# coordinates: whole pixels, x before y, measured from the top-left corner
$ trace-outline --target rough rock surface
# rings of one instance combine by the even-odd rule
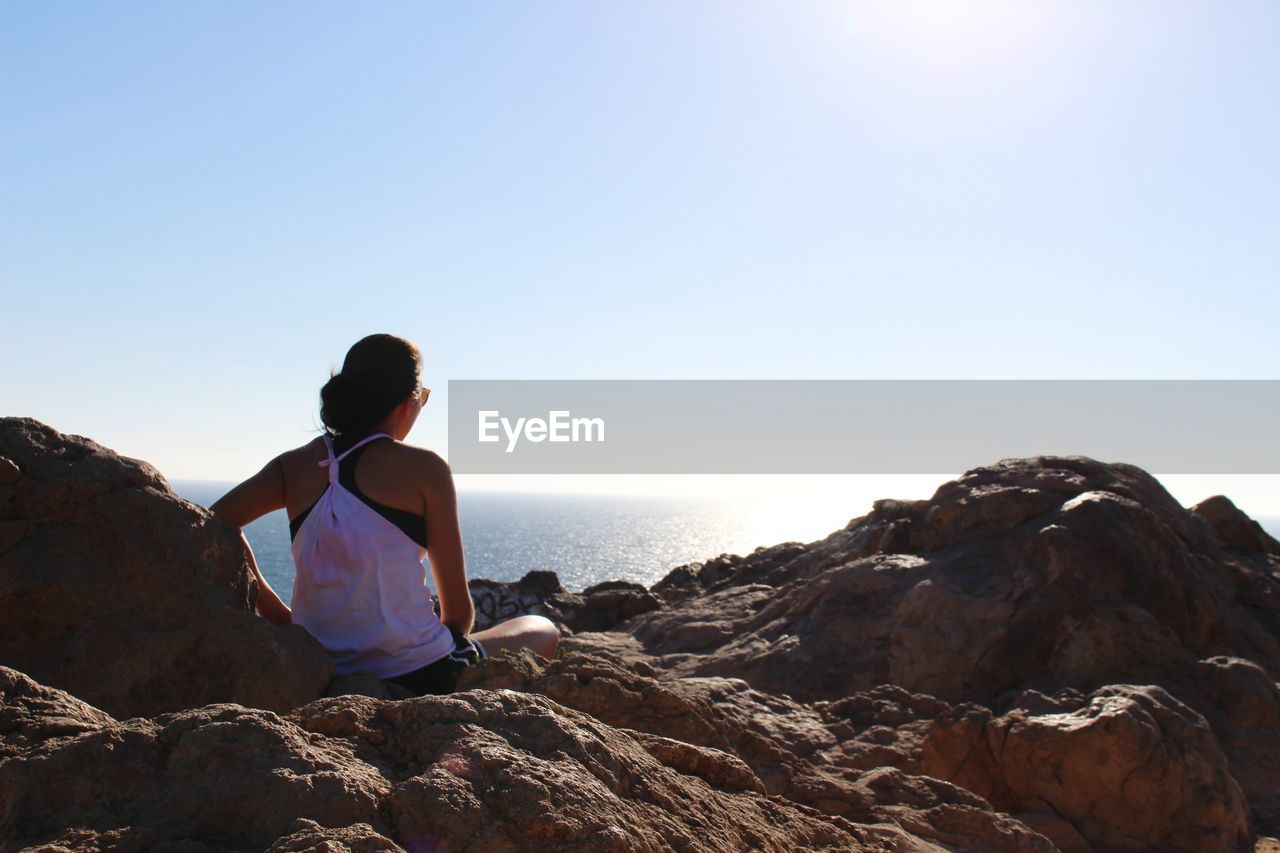
[[[762,690],[810,700],[832,699],[887,682],[947,699],[998,705],[1010,691],[1071,687],[1086,691],[1109,683],[1160,683],[1182,677],[1202,658],[1219,654],[1247,658],[1275,673],[1280,665],[1280,554],[1268,538],[1247,538],[1245,551],[1228,523],[1228,541],[1200,515],[1180,507],[1156,480],[1136,468],[1076,458],[1036,458],[977,469],[944,486],[929,501],[878,501],[873,512],[810,546],[793,543],[713,562],[700,571],[683,568],[654,587],[663,596],[678,588],[675,604],[624,624],[666,668],[685,675],[737,675]]]
[[[1184,510],[1144,471],[1077,458],[1010,459],[943,485],[930,501],[878,501],[872,512],[817,543],[788,543],[679,567],[649,590],[617,581],[570,594],[552,573],[531,573],[515,584],[473,582],[482,616],[544,613],[566,633],[558,661],[509,654],[466,670],[459,694],[403,700],[405,691],[363,674],[334,679],[322,649],[300,629],[277,629],[251,615],[254,589],[238,543],[198,508],[175,498],[152,468],[28,420],[0,420],[0,660],[0,682],[0,850],[475,850],[816,849],[1049,851],[1274,849],[1280,826],[1280,545],[1223,496]]]
[[[1010,710],[1027,691],[1088,693],[1112,684],[1157,685],[1204,717],[1249,803],[1256,826],[1280,832],[1276,681],[1280,666],[1280,546],[1225,498],[1212,498],[1189,510],[1180,507],[1155,479],[1136,468],[1079,458],[1015,459],[969,472],[924,501],[879,501],[872,512],[818,543],[786,544],[676,569],[652,588],[668,605],[619,626],[640,641],[619,654],[631,667],[642,661],[665,678],[722,675],[742,678],[755,689],[804,701],[835,701],[886,683],[951,702],[981,703],[997,712]]]
[[[891,821],[931,841],[974,849],[999,849],[1012,836],[1031,846],[1026,827],[1054,839],[1062,848],[1088,849],[1087,839],[1116,848],[1233,849],[1249,837],[1246,801],[1206,720],[1158,687],[1108,686],[1087,697],[1066,689],[1057,698],[1029,692],[1019,706],[999,717],[976,703],[956,705],[889,685],[814,706],[752,690],[740,679],[690,677],[661,680],[641,672],[572,650],[562,659],[544,665],[531,656],[494,660],[465,674],[464,686],[501,687],[541,693],[606,722],[738,755],[769,791],[827,813],[865,822]],[[928,790],[947,806],[951,823],[936,824],[936,816],[914,796],[899,802],[881,790]],[[992,807],[1018,818],[1026,826],[1003,825],[991,812]],[[956,829],[955,817],[968,813],[967,830]],[[891,786],[882,776],[889,766],[898,771]]]
[[[809,705],[753,691],[741,679],[695,678],[661,681],[592,655],[573,651],[549,665],[530,654],[494,659],[465,673],[460,687],[535,691],[617,727],[656,736],[664,761],[720,785],[758,789],[831,815],[866,824],[891,824],[933,843],[966,849],[1024,851],[1053,849],[1046,839],[1018,821],[994,812],[990,804],[967,790],[943,781],[900,772],[890,761],[859,760],[862,745],[843,742],[829,719]],[[721,756],[738,757],[728,763]]]
[[[1079,708],[1076,701],[1061,702],[1063,710],[1027,711],[1018,708],[993,720],[987,709],[960,705],[938,718],[925,745],[921,769],[927,774],[953,780],[1011,814],[1045,807],[1070,821],[1086,839],[1114,847],[1131,849],[1170,848],[1190,850],[1230,850],[1248,840],[1248,810],[1243,796],[1205,719],[1158,687],[1112,685],[1093,692]]]
[[[705,749],[694,762],[675,744],[657,744],[530,693],[478,691],[392,702],[354,696],[318,700],[283,716],[230,703],[119,722],[1,667],[0,676],[26,696],[41,695],[17,748],[0,765],[0,836],[13,850],[47,843],[73,849],[145,849],[161,843],[186,842],[191,849],[530,850],[871,850],[928,849],[928,845],[893,825],[865,826],[829,819],[786,800],[762,795],[750,772],[720,773],[716,766],[736,759]],[[76,707],[79,733],[71,736],[40,719]]]
[[[1202,780],[1223,808],[1206,823],[1206,846],[1235,844],[1242,814],[1266,832],[1280,832],[1280,686],[1280,546],[1223,496],[1185,510],[1140,469],[1074,457],[1002,461],[944,485],[930,501],[879,501],[872,512],[820,542],[784,544],[676,568],[651,590],[666,606],[623,622],[613,634],[580,634],[565,641],[565,647],[682,693],[687,701],[697,685],[740,683],[755,689],[755,717],[735,724],[754,735],[769,731],[758,710],[773,702],[831,710],[869,701],[890,684],[903,688],[918,710],[845,741],[831,764],[871,761],[954,781],[956,769],[919,762],[928,733],[909,730],[931,722],[954,701],[979,706],[992,721],[1016,712],[1071,715],[1110,685],[1153,685],[1174,706],[1195,715],[1210,732],[1189,747],[1176,739],[1159,748],[1180,758],[1160,772],[1188,774],[1191,759],[1204,751],[1209,766],[1225,757],[1230,775]],[[714,702],[673,710],[662,723],[653,720],[667,702],[653,687],[627,689],[642,702],[626,702],[625,694],[571,697],[563,675],[531,679],[528,686],[612,722],[724,747],[713,735],[691,731],[707,724],[707,707],[732,708],[723,686]],[[1043,797],[1005,795],[997,804],[1071,848],[1087,842],[1125,847],[1149,838],[1150,826],[1109,827],[1078,803],[1054,811]],[[741,742],[730,745],[767,781],[800,772],[831,777],[829,747],[764,764]],[[1185,792],[1159,787],[1170,780],[1135,771],[1126,788],[1107,793],[1116,803],[1153,795],[1175,803]],[[1082,775],[1103,786],[1118,783],[1100,767]],[[1062,743],[1068,752],[1097,726],[1084,727]],[[769,786],[807,803],[800,784]],[[564,662],[586,684],[587,663]],[[1132,735],[1153,731],[1152,723],[1129,726]],[[1076,726],[1079,720],[1049,717],[1055,726]],[[1151,720],[1178,717],[1146,709]],[[995,790],[968,779],[986,797]],[[816,728],[794,741],[809,744]]]
[[[0,662],[118,716],[148,715],[226,700],[282,712],[320,696],[334,671],[324,649],[299,626],[272,626],[252,613],[257,590],[240,542],[204,510],[175,496],[157,471],[144,462],[123,458],[85,438],[63,435],[30,419],[0,418],[0,623]]]
[[[621,581],[606,581],[592,586],[577,594],[564,591],[556,574],[549,571],[530,571],[518,581],[506,583],[483,579],[469,581],[476,612],[475,630],[483,630],[509,618],[529,614],[546,616],[567,632],[610,630],[626,619],[661,608],[662,603],[659,598],[639,584]]]
[[[475,608],[475,630],[483,630],[499,622],[518,616],[531,614],[548,615],[547,601],[555,595],[564,591],[557,575],[553,572],[540,570],[527,572],[519,581],[506,583],[480,578],[471,580],[469,585]]]

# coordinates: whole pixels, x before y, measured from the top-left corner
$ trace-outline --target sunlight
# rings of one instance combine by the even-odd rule
[[[1046,32],[1051,4],[1013,0],[902,0],[898,2],[856,3],[847,12],[847,31],[879,42],[894,52],[908,55],[926,65],[954,69],[960,67],[974,69],[1001,65],[1027,55]]]

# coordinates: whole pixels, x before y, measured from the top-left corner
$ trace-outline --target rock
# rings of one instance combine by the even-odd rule
[[[771,793],[787,795],[790,780],[807,757],[836,741],[809,707],[753,691],[740,679],[687,679],[660,681],[594,655],[570,651],[553,663],[538,662],[532,654],[496,658],[464,671],[461,688],[508,689],[540,693],[563,705],[587,714],[616,727],[636,730],[725,752],[743,759]]]
[[[268,848],[268,853],[284,853],[318,851],[337,853],[348,851],[352,853],[374,853],[378,851],[404,851],[402,847],[374,830],[368,823],[362,823],[340,828],[327,828],[310,819],[300,818],[295,821],[293,833],[279,839]]]
[[[146,827],[125,827],[100,832],[73,826],[46,843],[22,847],[23,853],[52,853],[112,851],[112,853],[210,853],[219,849],[191,839],[167,839]]]
[[[762,582],[776,585],[790,566],[807,553],[808,547],[800,543],[788,542],[768,547],[760,547],[747,557],[724,554],[703,563],[692,563],[677,567],[653,586],[652,591],[667,604],[678,603],[726,585],[739,585]]]
[[[390,702],[355,695],[317,700],[286,715],[224,704],[120,722],[101,716],[84,722],[98,726],[73,737],[31,743],[0,763],[0,837],[16,847],[53,843],[75,848],[172,849],[242,849],[657,850],[661,849],[856,850],[929,849],[919,838],[889,826],[863,826],[826,818],[779,798],[761,796],[750,772],[732,756],[618,730],[539,695],[475,690],[452,695]],[[75,700],[45,696],[54,714]],[[14,684],[19,677],[0,670]]]
[[[1230,763],[1232,775],[1246,795],[1258,824],[1273,829],[1280,828],[1280,785],[1277,781],[1277,770],[1280,766],[1280,684],[1259,665],[1245,659],[1220,656],[1200,660],[1189,680],[1175,687],[1177,694],[1206,718]]]
[[[30,419],[4,418],[0,420],[0,454],[21,472],[0,486],[0,580],[6,594],[0,601],[0,663],[20,670],[42,683],[62,688],[118,717],[144,715],[229,701],[283,712],[320,696],[334,671],[325,650],[300,626],[273,626],[253,613],[256,588],[241,544],[208,512],[175,496],[151,465],[122,457],[84,438],[63,435]]]
[[[6,849],[228,850],[822,849],[1030,851],[1108,849],[1232,850],[1280,830],[1280,684],[1280,552],[1224,497],[1184,510],[1144,471],[1077,458],[1010,460],[969,472],[925,501],[885,501],[820,542],[783,544],[679,567],[650,590],[619,581],[568,594],[552,572],[531,573],[515,584],[472,582],[482,622],[534,611],[558,620],[566,634],[557,661],[506,653],[463,671],[459,694],[417,698],[364,672],[333,679],[326,654],[302,629],[276,629],[251,614],[254,587],[238,542],[202,511],[176,498],[152,468],[30,421],[0,420],[0,619],[0,660],[28,673],[0,667],[0,844]]]
[[[766,791],[832,816],[869,824],[891,824],[908,833],[940,845],[996,851],[1052,850],[1050,842],[1014,819],[995,813],[989,803],[955,785],[899,773],[891,786],[878,782],[886,763],[919,764],[920,743],[912,744],[913,754],[882,750],[871,756],[838,714],[754,691],[739,679],[693,678],[659,681],[591,654],[570,650],[561,660],[541,663],[530,654],[492,658],[464,673],[464,688],[508,688],[539,693],[617,727],[652,734],[641,741],[666,764],[723,788]],[[927,697],[912,697],[898,690],[892,698],[903,698],[935,713],[949,706]],[[921,741],[932,725],[931,717],[919,723]]]
[[[557,593],[562,593],[563,589],[557,575],[551,571],[529,571],[519,581],[507,583],[483,579],[471,579],[469,585],[475,607],[475,621],[474,630],[483,630],[508,619],[523,615],[549,615],[545,604],[547,600]]]
[[[536,695],[506,691],[469,690],[446,699],[382,704],[327,705],[355,700],[322,700],[294,714],[307,729],[369,745],[389,760],[398,755],[434,756],[433,766],[409,769],[413,774],[397,790],[390,809],[402,837],[442,840],[453,849],[540,849],[555,846],[573,849],[865,849],[883,844],[898,849],[923,848],[920,840],[897,828],[860,826],[836,819],[823,819],[783,799],[759,797],[749,771],[713,750],[692,748],[643,736],[618,740],[620,731]],[[1040,850],[1051,849],[1044,840],[1017,825],[1025,841],[1041,840]],[[729,791],[709,786],[712,780],[728,782]],[[558,807],[549,811],[544,804],[552,795]],[[590,770],[584,786],[580,766]],[[674,757],[674,767],[657,762]]]
[[[704,593],[734,576],[734,569],[744,563],[744,558],[736,555],[723,554],[718,557],[701,563],[691,563],[676,567],[653,586],[652,591],[666,603],[677,603]]]
[[[1218,494],[1191,507],[1191,511],[1208,523],[1225,546],[1230,549],[1247,553],[1266,554],[1280,554],[1280,543],[1264,531],[1260,525],[1237,508],[1229,498]]]
[[[1048,838],[1061,853],[1094,853],[1094,847],[1075,828],[1071,823],[1060,816],[1050,812],[1019,812],[1011,816],[1031,830]]]
[[[1246,801],[1205,719],[1159,687],[1112,685],[1093,692],[1084,706],[1069,713],[1030,713],[1018,708],[994,720],[989,711],[970,705],[947,709],[937,720],[924,748],[923,773],[952,780],[990,800],[998,808],[1006,812],[1049,811],[1069,821],[1077,832],[1092,843],[1127,849],[1233,850],[1250,837]]]
[[[1228,697],[1247,694],[1256,707],[1268,707],[1280,667],[1280,555],[1258,527],[1225,499],[1211,499],[1191,510],[1182,509],[1153,478],[1136,468],[1080,458],[1037,457],[977,469],[942,487],[927,501],[878,501],[871,513],[819,542],[759,550],[751,555],[676,570],[653,589],[667,600],[667,607],[635,618],[623,626],[641,642],[624,656],[641,660],[664,679],[717,676],[743,679],[757,690],[806,702],[836,701],[892,684],[914,693],[1005,711],[1030,698],[1089,694],[1109,684],[1159,685],[1207,719],[1263,830],[1280,832],[1280,801],[1272,769],[1280,760],[1265,726],[1259,726]],[[907,746],[863,744],[861,752],[915,771]],[[1206,670],[1204,660],[1249,660],[1257,672]],[[1220,685],[1233,678],[1245,679],[1234,692]],[[1031,815],[1045,812],[1033,803],[1024,809]]]
[[[1115,681],[1176,681],[1202,658],[1216,654],[1250,658],[1275,672],[1280,663],[1280,556],[1225,550],[1214,530],[1196,514],[1180,508],[1152,477],[1135,468],[1083,459],[1042,457],[978,469],[941,487],[930,501],[878,501],[876,511],[820,542],[744,557],[705,591],[634,619],[627,626],[658,664],[675,674],[741,676],[758,689],[812,701],[836,698],[886,682],[946,699],[995,705],[1010,691],[1072,687],[1086,691]],[[675,581],[664,580],[653,588],[663,594]],[[892,553],[876,550],[892,540]],[[687,586],[688,570],[675,573]]]
[[[594,632],[610,630],[630,618],[662,608],[662,602],[658,597],[640,585],[623,581],[607,581],[585,589],[581,594],[563,593],[551,596],[547,602],[559,621],[575,632]]]
[[[641,585],[622,581],[609,581],[594,585],[580,593],[569,593],[563,589],[556,574],[548,571],[527,572],[518,582],[506,583],[483,579],[470,580],[470,586],[476,609],[475,630],[483,630],[509,618],[529,614],[546,616],[561,627],[562,632],[601,631],[610,629],[629,618],[660,608],[662,604],[660,599]]]
[[[163,840],[197,839],[214,845],[264,848],[291,831],[295,817],[305,816],[339,827],[361,822],[384,825],[378,805],[392,787],[378,769],[360,760],[343,741],[310,735],[272,713],[228,703],[157,716],[109,723],[77,737],[38,745],[0,763],[0,837],[32,843],[55,839],[68,825],[101,833],[142,826]]]
[[[883,767],[865,773],[858,779],[857,787],[867,792],[876,804],[875,813],[892,817],[904,831],[920,835],[946,846],[942,849],[1031,851],[1046,853],[1056,850],[1052,842],[1011,817],[992,813],[990,804],[962,788],[936,779],[908,775],[893,767]]]
[[[38,744],[54,744],[86,732],[95,731],[115,722],[111,716],[64,692],[41,685],[20,672],[0,666],[0,760],[25,751]]]

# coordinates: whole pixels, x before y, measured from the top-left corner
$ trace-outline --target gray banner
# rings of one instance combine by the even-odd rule
[[[1158,474],[1280,474],[1280,380],[455,380],[448,382],[449,461],[456,474],[930,474],[956,472],[1010,457],[1041,455],[1087,455],[1104,461],[1132,463]]]

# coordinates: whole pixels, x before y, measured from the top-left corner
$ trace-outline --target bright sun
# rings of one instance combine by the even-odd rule
[[[954,66],[1001,64],[1024,54],[1046,31],[1053,3],[1038,0],[886,0],[882,2],[856,2],[844,8],[851,31],[871,38],[898,52],[913,54],[933,64]]]

